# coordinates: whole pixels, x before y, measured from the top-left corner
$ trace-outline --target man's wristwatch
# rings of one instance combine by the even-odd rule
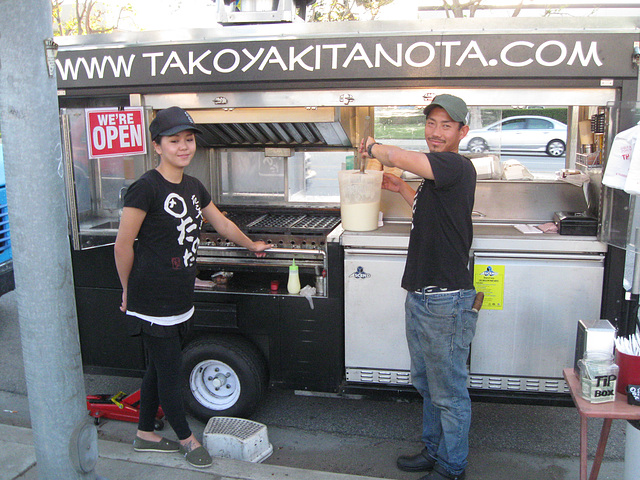
[[[372,152],[372,147],[375,145],[382,145],[381,143],[377,142],[372,142],[367,148],[367,152],[370,158],[375,158]]]

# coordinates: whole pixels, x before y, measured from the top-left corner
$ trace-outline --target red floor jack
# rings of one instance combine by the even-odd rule
[[[89,415],[93,417],[95,425],[99,425],[101,417],[102,418],[133,422],[137,422],[139,418],[140,389],[128,396],[124,392],[120,392],[115,395],[87,395],[87,407],[89,411]],[[160,406],[156,415],[154,426],[155,430],[162,430],[164,426],[164,412]]]

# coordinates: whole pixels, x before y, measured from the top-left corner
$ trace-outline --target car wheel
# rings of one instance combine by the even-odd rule
[[[475,138],[471,139],[468,143],[467,149],[473,153],[482,153],[488,150],[488,146],[484,139],[478,137]]]
[[[184,369],[183,378],[185,385],[187,409],[197,418],[205,422],[213,416],[247,417],[253,412],[264,396],[267,386],[267,373],[266,362],[256,347],[245,339],[238,337],[221,335],[197,339],[186,346],[183,352],[183,361]]]
[[[556,139],[551,141],[547,144],[546,153],[551,156],[557,157],[563,155],[565,152],[565,143],[560,140]]]

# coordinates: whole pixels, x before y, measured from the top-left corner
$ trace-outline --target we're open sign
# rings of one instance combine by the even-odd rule
[[[114,108],[86,109],[86,118],[89,153],[89,158],[115,157],[142,154],[146,154],[145,127],[144,122],[143,107],[132,107],[121,110]]]

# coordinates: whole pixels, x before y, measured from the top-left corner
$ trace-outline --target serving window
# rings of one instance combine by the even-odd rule
[[[500,166],[504,161],[519,162],[535,177],[547,177],[567,167],[568,119],[569,107],[560,107],[520,106],[511,108],[470,106],[469,123],[470,131],[460,144],[460,153],[473,158],[489,158],[493,166],[487,178],[498,179],[502,176]],[[410,150],[428,151],[424,136],[425,119],[422,107],[376,107],[375,114],[375,138],[382,142],[397,145]]]

